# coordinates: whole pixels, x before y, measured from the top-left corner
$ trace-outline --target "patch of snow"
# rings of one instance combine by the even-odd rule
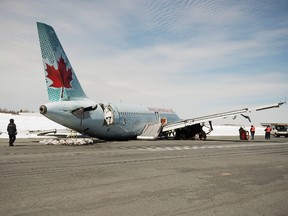
[[[67,128],[48,119],[40,114],[36,113],[21,113],[18,115],[0,113],[0,132],[2,132],[2,134],[0,134],[0,138],[8,138],[7,129],[7,124],[8,126],[10,118],[14,119],[15,125],[16,123],[17,131],[18,131],[17,138],[35,138],[39,137],[35,131],[50,130],[59,130],[63,131],[67,130]],[[34,131],[35,132],[30,132],[30,131]]]

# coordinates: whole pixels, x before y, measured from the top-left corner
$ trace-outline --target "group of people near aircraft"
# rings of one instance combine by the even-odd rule
[[[240,139],[243,140],[249,140],[249,132],[247,131],[242,127],[240,127],[239,131]],[[265,133],[265,139],[270,139],[271,130],[272,130],[270,126],[269,125],[264,129]],[[250,129],[251,139],[252,140],[254,140],[256,129],[254,125],[251,125]]]

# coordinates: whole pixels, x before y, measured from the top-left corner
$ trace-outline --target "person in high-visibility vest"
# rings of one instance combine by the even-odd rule
[[[250,130],[251,136],[251,140],[254,140],[255,128],[252,124]]]
[[[271,130],[270,126],[267,126],[265,130],[265,139],[270,139],[270,134]]]

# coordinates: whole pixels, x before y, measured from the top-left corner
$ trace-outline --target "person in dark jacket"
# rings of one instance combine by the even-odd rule
[[[15,142],[17,133],[17,129],[15,123],[14,124],[14,119],[10,119],[10,122],[7,127],[7,131],[9,136],[9,146],[14,146],[13,143]]]

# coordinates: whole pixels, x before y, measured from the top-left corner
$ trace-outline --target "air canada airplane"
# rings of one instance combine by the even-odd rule
[[[48,95],[50,103],[40,106],[40,113],[52,120],[66,127],[85,135],[103,140],[116,140],[147,139],[154,140],[159,138],[192,139],[196,137],[205,138],[206,134],[202,128],[205,122],[209,123],[210,130],[213,130],[212,125],[212,120],[240,115],[249,119],[249,117],[243,114],[253,111],[258,111],[267,109],[280,107],[284,102],[277,103],[254,108],[247,108],[183,120],[170,108],[159,108],[151,106],[135,105],[126,105],[128,104],[94,101],[87,97],[82,88],[58,38],[53,28],[46,24],[37,22],[38,31],[43,63]]]

